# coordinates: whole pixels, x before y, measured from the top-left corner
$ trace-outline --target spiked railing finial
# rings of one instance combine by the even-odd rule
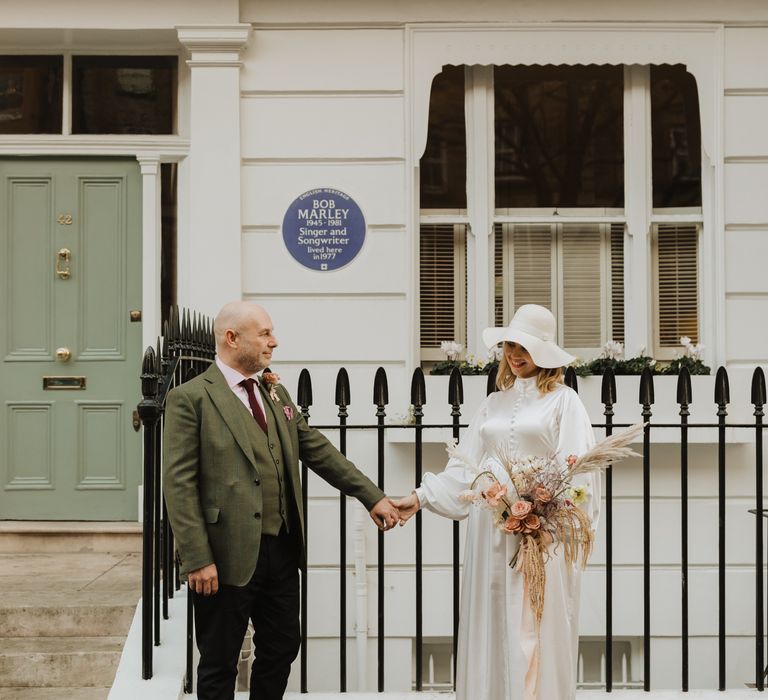
[[[297,402],[302,410],[303,411],[313,404],[312,385],[310,374],[308,370],[305,368],[301,371],[298,382],[297,397]]]
[[[692,401],[692,386],[690,373],[687,367],[682,367],[678,376],[676,401],[680,406],[688,406]]]
[[[347,370],[343,367],[338,370],[335,389],[335,402],[338,407],[345,407],[349,406],[351,401],[350,390],[350,384]]]
[[[462,405],[464,401],[463,390],[463,383],[462,376],[458,368],[459,367],[454,367],[449,378],[448,393],[448,401],[451,406],[456,407]]]
[[[605,405],[609,405],[611,406],[616,403],[616,383],[614,369],[609,366],[605,371],[602,377],[601,390],[601,402]]]
[[[725,368],[721,366],[717,371],[715,382],[715,391],[714,393],[715,403],[722,407],[730,403],[729,386],[729,381],[727,372]]]
[[[643,405],[650,405],[654,404],[654,390],[652,369],[649,367],[645,367],[642,372],[641,377],[639,391],[639,403]]]
[[[373,403],[379,407],[387,405],[389,403],[388,392],[388,384],[386,372],[383,367],[379,367],[376,372],[374,380],[373,395]]]
[[[426,391],[425,380],[423,370],[418,366],[414,371],[412,376],[410,396],[410,403],[415,407],[422,407],[426,402]]]

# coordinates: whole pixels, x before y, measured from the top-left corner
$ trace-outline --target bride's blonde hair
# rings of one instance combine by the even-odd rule
[[[563,372],[561,367],[556,368],[537,368],[536,381],[537,388],[543,395],[552,391],[559,385],[563,383]],[[505,354],[503,354],[499,361],[499,366],[496,378],[496,388],[502,391],[510,387],[514,384],[516,378],[510,367]],[[503,343],[506,347],[507,342]]]

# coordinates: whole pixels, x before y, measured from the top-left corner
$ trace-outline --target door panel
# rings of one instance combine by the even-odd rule
[[[52,224],[51,217],[53,190],[50,178],[9,178],[4,185],[8,203],[3,208],[7,233],[5,237],[5,296],[7,300],[7,338],[6,351],[7,359],[52,360],[52,280],[49,273],[48,252],[52,246]]]
[[[77,359],[84,360],[125,359],[125,336],[126,282],[123,267],[126,257],[126,214],[124,201],[125,183],[123,179],[80,179],[79,189],[81,229],[80,246],[81,253],[78,265],[82,279],[80,287],[79,342],[80,353]]]
[[[5,486],[7,490],[54,489],[55,450],[53,443],[54,433],[52,403],[7,403],[8,435],[7,445],[8,471]]]
[[[103,402],[78,402],[78,424],[79,452],[80,456],[77,489],[124,489],[126,485],[124,476],[125,466],[123,440],[125,417],[122,404]]]
[[[0,302],[0,312],[7,321],[0,330],[0,346],[5,350],[0,369],[0,408],[5,414],[0,427],[0,513],[2,519],[124,520],[137,518],[137,491],[141,476],[140,435],[132,429],[132,409],[140,399],[141,323],[130,323],[130,310],[141,308],[140,174],[136,161],[78,161],[0,160],[0,251],[5,262],[5,296]],[[57,349],[67,350],[57,360]]]

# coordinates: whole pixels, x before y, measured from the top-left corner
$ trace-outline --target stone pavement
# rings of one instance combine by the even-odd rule
[[[1,521],[0,526],[0,680],[0,697],[16,700],[42,700],[65,696],[70,700],[104,700],[108,695],[140,593],[141,581],[141,528],[136,523],[28,523]]]

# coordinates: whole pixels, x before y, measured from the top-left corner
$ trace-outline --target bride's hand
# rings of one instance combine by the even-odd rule
[[[399,523],[402,527],[414,514],[420,510],[420,505],[419,500],[415,492],[412,492],[411,494],[395,502],[395,505],[399,512],[400,518]]]

